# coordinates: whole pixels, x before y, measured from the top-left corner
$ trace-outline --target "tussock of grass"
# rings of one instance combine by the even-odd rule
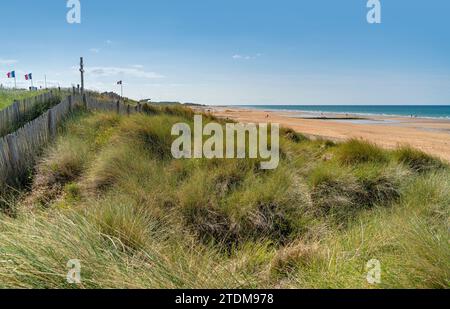
[[[419,218],[412,218],[407,229],[404,232],[404,236],[401,240],[401,245],[409,257],[405,261],[405,266],[410,273],[410,276],[416,279],[419,286],[423,288],[437,288],[448,289],[450,285],[450,268],[449,264],[450,258],[450,239],[448,229],[433,226]],[[406,283],[408,278],[404,278]]]
[[[409,173],[399,166],[390,166],[378,167],[370,164],[365,166],[360,167],[354,171],[364,190],[364,194],[359,197],[358,204],[365,204],[369,206],[378,205],[385,205],[390,206],[390,203],[399,199],[400,198],[402,182],[409,176]]]
[[[146,103],[144,105],[143,103],[142,110],[143,112],[148,115],[154,115],[161,114],[161,110],[154,106]]]
[[[281,130],[281,134],[283,135],[289,140],[292,142],[297,143],[299,143],[303,141],[308,141],[309,139],[302,134],[299,133],[289,128]]]
[[[450,199],[450,175],[448,169],[412,150],[387,151],[358,140],[337,144],[321,140],[308,140],[290,130],[283,131],[281,145],[283,152],[279,168],[273,171],[261,171],[257,160],[173,160],[170,154],[172,125],[181,122],[192,124],[193,111],[177,106],[152,106],[143,115],[121,116],[105,113],[80,113],[67,121],[56,142],[47,149],[36,169],[32,192],[20,203],[12,200],[15,218],[2,215],[0,219],[0,261],[0,287],[45,288],[267,288],[274,287],[297,288],[449,287],[448,223]],[[79,259],[82,264],[82,285],[68,285],[65,278],[68,259]],[[370,259],[378,259],[382,267],[382,284],[374,287],[367,283],[365,266]],[[47,208],[25,207],[43,203]]]
[[[277,253],[273,259],[271,263],[271,272],[275,275],[287,275],[302,267],[310,267],[314,264],[319,262],[324,259],[324,255],[318,243],[314,243],[308,244],[300,240],[292,243],[285,247],[280,249]]]
[[[115,237],[124,245],[124,249],[129,248],[135,250],[144,249],[147,243],[147,239],[152,236],[152,232],[158,223],[143,209],[129,201],[123,201],[117,200],[117,197],[113,196],[102,201],[98,205],[94,205],[89,211],[93,219],[98,225],[101,233]]]
[[[312,189],[311,196],[315,207],[314,211],[318,214],[325,215],[336,215],[340,218],[350,216],[355,212],[356,208],[360,208],[364,206],[356,204],[358,197],[363,195],[364,191],[361,185],[352,174],[343,172],[337,173],[327,167],[320,167],[315,170],[311,176]]]
[[[330,215],[339,221],[353,218],[359,211],[372,208],[377,205],[390,206],[400,198],[402,181],[407,177],[408,173],[400,167],[389,167],[376,165],[369,163],[354,169],[340,169],[336,165],[330,164],[321,165],[310,175],[310,181],[312,188],[311,196],[315,207],[315,211],[323,215]]]
[[[167,115],[173,116],[177,116],[186,119],[193,119],[194,115],[194,113],[191,109],[176,105],[172,105],[174,106],[164,106],[162,109],[163,112]]]
[[[78,138],[68,138],[66,139],[62,139],[53,147],[48,151],[48,153],[40,163],[39,166],[38,175],[40,176],[39,180],[42,184],[49,185],[57,183],[64,184],[75,179],[80,176],[85,167],[90,154],[89,151],[89,146],[82,140]]]
[[[431,171],[445,168],[447,166],[440,159],[427,154],[419,150],[406,146],[395,151],[394,155],[398,161],[408,167],[414,171],[419,173],[423,173]]]
[[[337,152],[338,157],[339,161],[343,164],[350,165],[370,162],[375,163],[382,163],[388,161],[388,157],[386,152],[374,144],[368,142],[355,139],[352,139],[345,143],[340,146]]]

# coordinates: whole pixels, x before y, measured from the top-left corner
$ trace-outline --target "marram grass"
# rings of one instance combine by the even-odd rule
[[[180,121],[192,123],[192,112],[181,108],[147,106],[145,115],[121,116],[104,113],[79,113],[67,121],[56,142],[46,149],[35,171],[29,191],[2,196],[11,203],[0,218],[0,288],[449,288],[450,268],[449,234],[450,172],[446,164],[437,159],[407,148],[394,151],[385,151],[371,144],[355,140],[340,144],[319,140],[312,141],[289,130],[282,130],[282,157],[279,168],[273,171],[261,171],[257,160],[175,160],[170,157],[171,125]],[[373,258],[379,260],[382,272],[380,285],[370,285],[367,281],[366,263]],[[72,259],[80,259],[82,284],[74,285],[67,282],[67,262]]]

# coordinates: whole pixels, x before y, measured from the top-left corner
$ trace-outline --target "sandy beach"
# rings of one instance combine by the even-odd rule
[[[410,145],[423,151],[441,158],[450,161],[450,120],[401,117],[375,116],[347,115],[324,113],[319,115],[305,112],[271,111],[233,107],[208,107],[204,109],[219,117],[245,123],[251,122],[256,123],[267,122],[278,123],[282,126],[291,128],[310,137],[321,137],[341,141],[352,138],[359,138],[373,142],[385,148],[392,149],[402,145]]]

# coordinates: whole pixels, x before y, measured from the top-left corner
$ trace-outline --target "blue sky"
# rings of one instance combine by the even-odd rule
[[[13,81],[5,79],[7,71],[17,70],[20,86],[28,86],[22,75],[32,71],[37,85],[42,85],[46,74],[49,84],[67,86],[78,82],[79,77],[75,67],[83,55],[86,63],[86,87],[99,90],[119,91],[116,81],[123,79],[125,95],[135,98],[147,98],[211,104],[450,104],[450,0],[382,0],[382,24],[367,24],[367,0],[271,0],[120,0],[81,0],[81,24],[68,24],[66,20],[66,0],[15,0],[2,1],[0,15],[1,42],[0,57],[0,83],[11,87]]]

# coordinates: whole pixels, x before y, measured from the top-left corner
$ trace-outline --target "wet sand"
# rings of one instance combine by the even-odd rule
[[[267,122],[278,123],[282,126],[291,128],[301,133],[314,137],[328,138],[337,141],[342,141],[352,138],[357,138],[370,141],[388,149],[392,149],[402,145],[410,145],[423,151],[441,158],[450,161],[450,120],[400,117],[348,115],[325,113],[320,115],[304,112],[270,111],[232,107],[207,107],[203,109],[220,118],[226,118],[245,123],[258,123]]]

